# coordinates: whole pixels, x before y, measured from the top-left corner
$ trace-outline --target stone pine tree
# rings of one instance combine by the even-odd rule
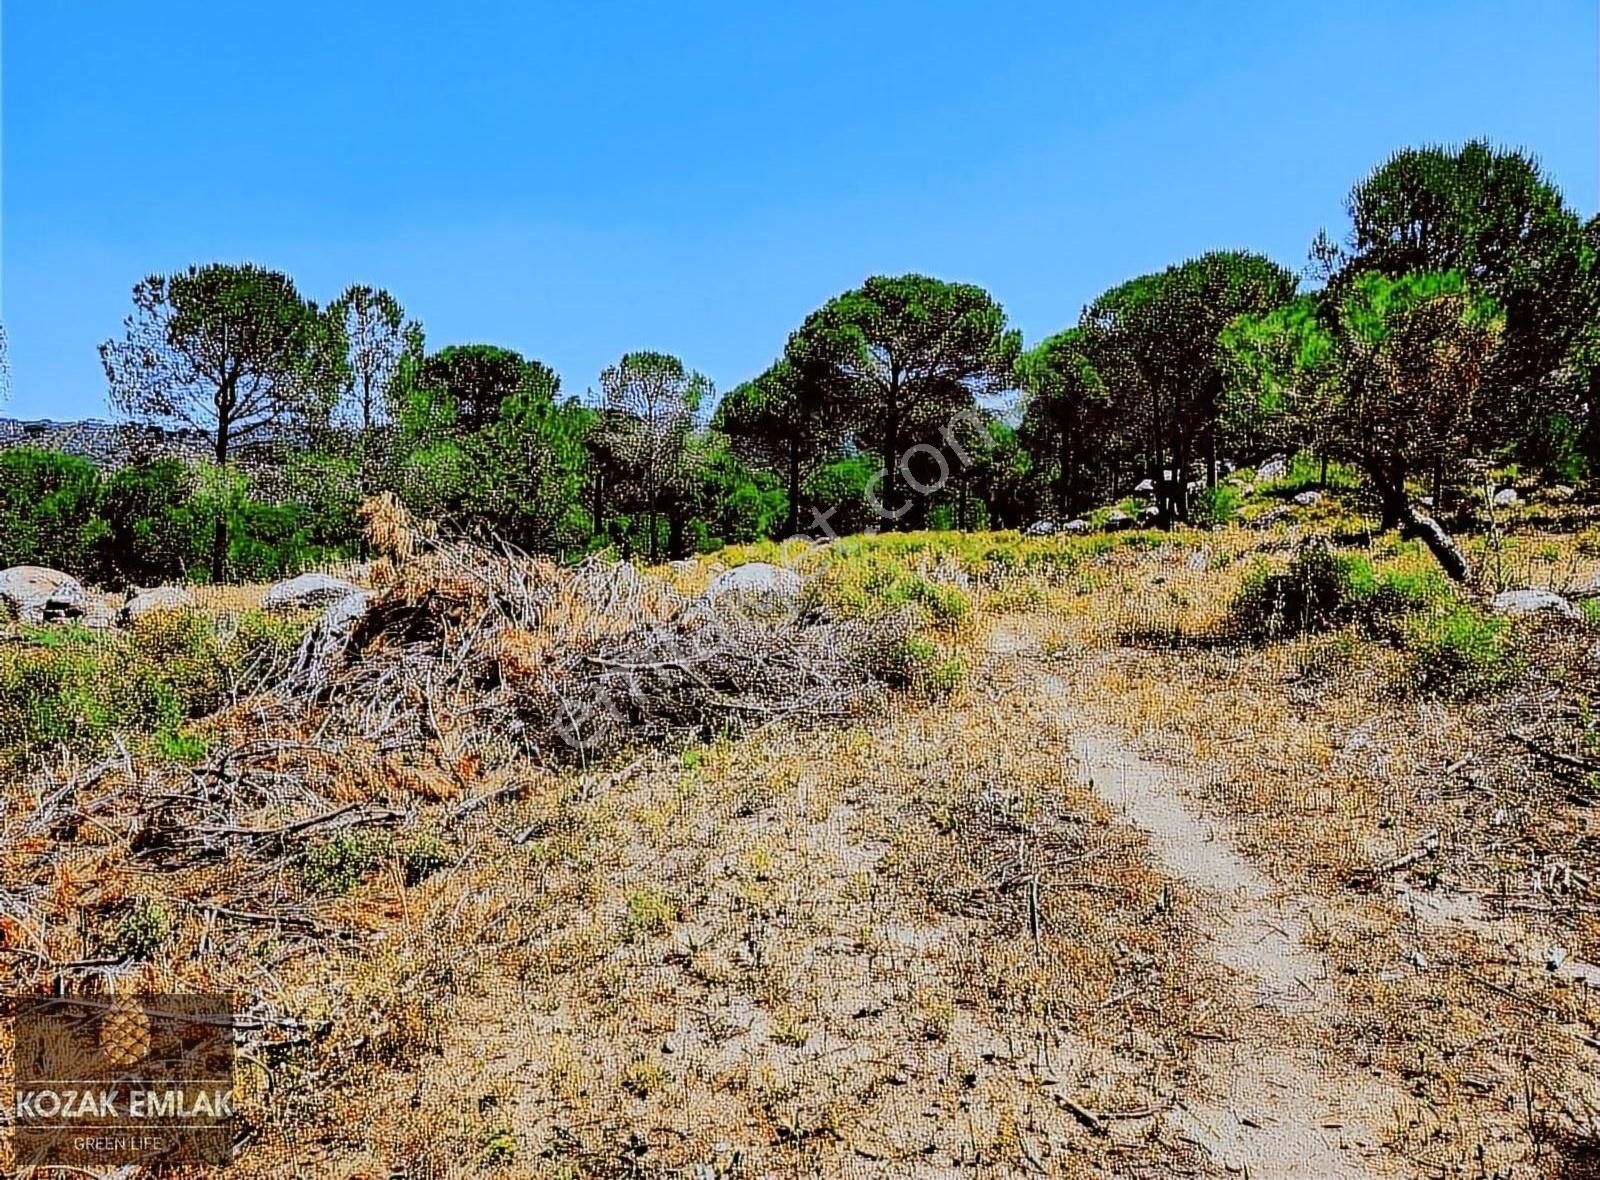
[[[1504,317],[1503,336],[1483,377],[1483,391],[1494,428],[1523,463],[1562,464],[1574,448],[1580,419],[1600,413],[1569,361],[1600,314],[1600,275],[1595,268],[1595,245],[1581,220],[1532,155],[1474,140],[1458,147],[1431,146],[1399,150],[1354,187],[1346,202],[1352,219],[1347,251],[1329,284],[1337,292],[1374,270],[1395,280],[1409,274],[1459,272],[1468,284],[1495,300]]]
[[[379,428],[390,421],[398,400],[399,386],[406,356],[418,353],[421,342],[420,325],[406,319],[403,307],[388,291],[361,284],[352,284],[330,305],[329,315],[343,336],[346,353],[345,373],[335,414],[341,423],[355,430],[362,440],[370,439]]]
[[[698,410],[712,388],[705,377],[687,369],[677,357],[657,352],[632,352],[604,370],[600,378],[603,401],[602,422],[616,434],[609,449],[623,460],[648,524],[648,555],[652,563],[659,558],[659,520],[665,492],[682,480],[689,454],[688,441]]]
[[[1361,469],[1379,501],[1384,525],[1421,537],[1450,577],[1464,582],[1472,574],[1464,555],[1435,520],[1414,511],[1407,484],[1439,467],[1458,471],[1467,459],[1491,454],[1498,445],[1486,380],[1505,329],[1505,315],[1494,300],[1472,287],[1459,272],[1409,274],[1396,279],[1370,271],[1330,293],[1319,308],[1299,299],[1261,317],[1242,317],[1224,335],[1224,346],[1234,355],[1233,374],[1263,420],[1284,439],[1318,437],[1333,455]]]
[[[786,360],[779,360],[752,380],[735,387],[719,404],[712,424],[728,436],[742,452],[760,464],[783,473],[788,503],[784,535],[797,534],[802,483],[811,466],[840,450],[840,427],[816,384],[801,380],[798,371]]]
[[[1285,268],[1259,255],[1246,252],[1212,252],[1157,273],[1139,277],[1103,294],[1085,311],[1082,326],[1099,370],[1116,394],[1117,413],[1144,435],[1149,475],[1156,483],[1163,524],[1188,515],[1187,487],[1194,463],[1203,460],[1211,482],[1216,483],[1225,367],[1219,344],[1221,334],[1237,316],[1266,313],[1293,296],[1296,280]]]
[[[281,442],[328,411],[341,377],[342,362],[335,329],[313,302],[301,296],[288,275],[247,263],[199,265],[171,275],[150,275],[132,288],[134,310],[125,320],[123,339],[104,342],[99,349],[113,411],[126,419],[172,428],[191,429],[207,435],[217,467],[226,469],[240,447]],[[229,546],[226,505],[219,504],[213,530],[209,573],[215,581],[224,577]]]
[[[933,440],[941,427],[973,408],[978,398],[1007,389],[1021,348],[1020,333],[1008,328],[1003,308],[981,287],[914,275],[870,278],[859,288],[840,295],[809,316],[789,340],[785,357],[817,398],[840,408],[861,450],[878,454],[882,465],[880,502],[888,522],[900,524],[911,507],[900,503],[895,491],[907,449]]]

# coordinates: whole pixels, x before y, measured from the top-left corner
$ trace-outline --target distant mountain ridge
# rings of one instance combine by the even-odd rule
[[[169,456],[188,460],[205,459],[211,455],[211,445],[206,435],[196,430],[170,430],[155,426],[90,419],[67,421],[48,419],[27,420],[0,417],[0,449],[27,447],[58,450],[81,457],[103,467],[115,467],[139,460]]]

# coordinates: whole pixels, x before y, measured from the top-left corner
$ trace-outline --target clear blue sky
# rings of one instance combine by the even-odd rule
[[[626,349],[674,351],[725,389],[760,370],[808,310],[873,273],[916,270],[989,287],[1030,342],[1073,321],[1081,305],[1112,283],[1213,247],[1252,247],[1298,269],[1319,226],[1343,234],[1349,185],[1400,145],[1482,136],[1534,149],[1581,212],[1596,210],[1600,47],[1595,0],[1424,3],[1024,4],[901,2],[585,4],[282,0],[269,4],[8,0],[3,11],[3,318],[11,339],[13,395],[0,414],[62,417],[106,414],[96,343],[119,331],[136,278],[200,261],[249,259],[288,270],[320,302],[354,279],[389,287],[425,325],[431,347],[474,340],[509,345],[552,364],[575,392]]]

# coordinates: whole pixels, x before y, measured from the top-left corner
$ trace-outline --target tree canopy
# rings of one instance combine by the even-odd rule
[[[877,452],[882,463],[881,502],[886,519],[898,525],[913,508],[912,500],[897,504],[896,485],[910,465],[903,451],[917,444],[927,444],[946,423],[974,407],[978,398],[1008,388],[1021,347],[1020,333],[1008,328],[1003,308],[982,288],[915,275],[869,278],[863,286],[836,297],[808,317],[787,343],[786,359],[813,391],[808,396],[837,403],[845,414],[858,447]]]

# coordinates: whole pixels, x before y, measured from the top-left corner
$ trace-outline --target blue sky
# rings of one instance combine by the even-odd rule
[[[0,309],[10,340],[14,392],[0,414],[65,417],[106,414],[96,343],[118,332],[136,278],[200,261],[249,259],[290,271],[306,294],[325,302],[353,279],[389,287],[426,326],[430,346],[476,341],[511,345],[556,367],[569,391],[581,391],[624,350],[671,350],[726,388],[760,370],[807,312],[870,274],[919,271],[987,286],[1031,342],[1065,325],[1104,287],[1213,247],[1252,247],[1298,269],[1318,227],[1342,234],[1348,187],[1398,146],[1481,136],[1534,149],[1581,213],[1600,207],[1600,38],[1595,1],[1275,4],[714,3],[553,5],[485,2],[208,3],[12,0],[4,5]]]

